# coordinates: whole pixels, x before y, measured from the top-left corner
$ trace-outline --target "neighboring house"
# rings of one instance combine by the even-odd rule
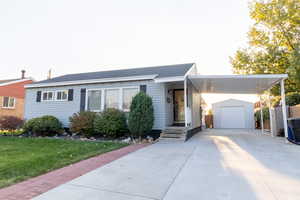
[[[17,79],[14,79],[0,80],[0,116],[15,116],[21,118],[23,118],[24,112],[24,104],[25,90],[24,85],[29,84],[34,82],[31,78],[26,78],[25,76],[25,72],[23,69],[21,78]]]
[[[231,128],[252,129],[255,127],[254,116],[254,104],[250,102],[233,99],[229,99],[224,101],[213,103],[212,106],[213,118],[214,128]]]
[[[26,86],[25,118],[28,119],[44,115],[51,115],[56,116],[67,128],[69,121],[69,117],[74,113],[85,110],[100,112],[107,108],[117,108],[128,113],[132,97],[142,90],[152,97],[154,108],[154,115],[155,119],[153,129],[160,131],[172,126],[182,126],[186,130],[193,132],[200,129],[201,125],[201,98],[200,93],[191,83],[187,78],[188,75],[197,74],[197,69],[194,63],[188,64],[182,64],[163,66],[140,68],[136,68],[121,70],[106,71],[72,74],[62,76],[30,84]]]

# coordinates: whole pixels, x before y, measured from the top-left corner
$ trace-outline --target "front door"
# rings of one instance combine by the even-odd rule
[[[177,89],[175,90],[174,91],[174,96],[173,94],[174,104],[174,123],[184,123],[185,119],[184,102],[184,90],[182,89]]]

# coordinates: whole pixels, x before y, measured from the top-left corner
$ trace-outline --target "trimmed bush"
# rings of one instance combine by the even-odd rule
[[[88,111],[80,111],[82,112],[74,113],[69,119],[70,123],[69,128],[70,126],[70,131],[74,133],[78,133],[88,137],[92,136],[94,133],[94,120],[96,116],[96,113]]]
[[[4,116],[0,117],[0,129],[5,130],[14,130],[18,129],[23,125],[24,121],[20,118],[13,116]]]
[[[102,133],[104,136],[116,138],[117,137],[123,136],[127,129],[126,118],[125,113],[117,109],[111,108],[109,108],[100,114],[96,116],[94,123],[95,131],[98,133]]]
[[[143,92],[139,92],[133,99],[131,104],[130,109],[128,120],[128,127],[133,138],[134,137],[140,137],[150,132],[152,129],[154,121],[154,111],[152,102],[152,98]]]
[[[45,116],[34,118],[31,119],[25,122],[24,127],[23,125],[24,132],[29,133],[31,133],[37,136],[53,136],[53,135],[61,133],[63,130],[62,124],[61,123],[56,117],[48,115],[45,115]]]

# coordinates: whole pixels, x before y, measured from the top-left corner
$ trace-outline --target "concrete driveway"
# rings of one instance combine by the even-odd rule
[[[37,200],[63,200],[67,199],[78,200],[151,200],[155,199],[172,200],[180,200],[184,199],[191,200],[251,200],[255,199],[268,200],[293,200],[300,199],[300,147],[285,143],[283,139],[275,138],[255,132],[240,130],[207,130],[201,132],[185,143],[174,142],[170,143],[157,143],[126,156],[47,192],[34,199]]]

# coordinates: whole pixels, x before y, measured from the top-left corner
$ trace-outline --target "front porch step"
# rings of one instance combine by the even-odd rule
[[[167,141],[185,141],[186,139],[186,127],[179,127],[176,126],[172,127],[166,127],[166,129],[162,131],[162,132],[159,139],[161,141]]]

